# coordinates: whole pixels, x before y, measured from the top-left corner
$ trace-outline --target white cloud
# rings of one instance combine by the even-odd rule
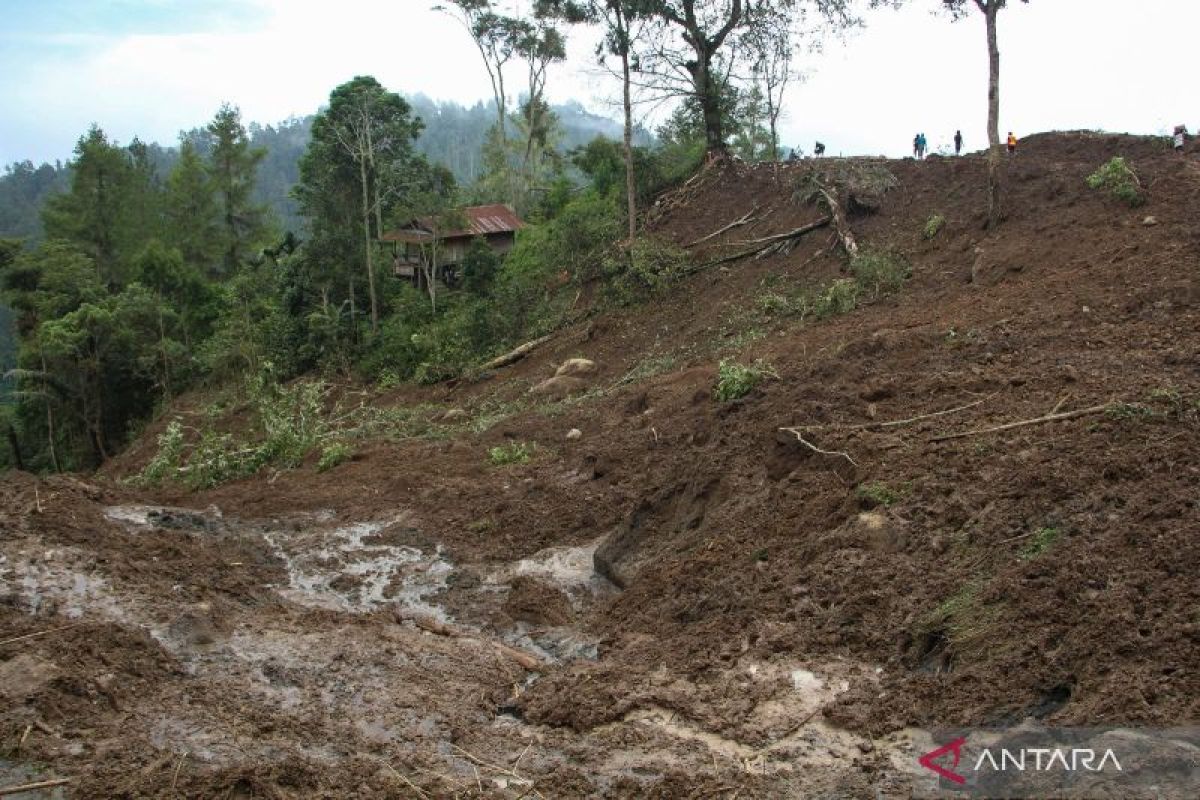
[[[464,31],[450,18],[429,8],[434,0],[342,0],[337,3],[290,0],[255,0],[262,24],[254,30],[88,39],[77,51],[69,47],[72,31],[64,31],[40,53],[24,43],[20,55],[0,61],[9,74],[0,92],[6,113],[0,121],[0,160],[66,158],[76,138],[95,120],[122,142],[134,136],[170,143],[178,131],[204,123],[224,100],[240,105],[247,120],[270,122],[315,111],[333,87],[357,74],[371,74],[394,90],[469,103],[491,100],[491,89],[477,52]],[[1033,0],[1029,5],[1013,3],[1001,16],[1003,125],[1023,135],[1043,129],[1093,127],[1156,133],[1178,122],[1197,121],[1190,87],[1191,41],[1200,19],[1196,4],[1169,0]],[[977,13],[957,24],[930,13],[938,0],[915,0],[905,11],[871,14],[867,29],[813,60],[811,80],[791,91],[782,132],[786,143],[809,147],[819,137],[833,152],[906,153],[913,134],[922,129],[936,147],[961,127],[971,148],[985,142],[986,64],[983,22]],[[557,101],[574,99],[599,109],[616,95],[617,85],[591,70],[593,34],[575,33],[571,62],[551,78],[550,95]],[[509,77],[515,97],[523,76],[515,69]]]

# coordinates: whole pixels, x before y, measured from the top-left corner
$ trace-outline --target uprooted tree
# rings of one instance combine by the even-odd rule
[[[859,254],[859,247],[850,225],[850,217],[875,213],[880,207],[886,194],[899,184],[893,173],[878,163],[846,161],[815,167],[798,180],[794,196],[795,201],[805,204],[816,204],[827,210],[840,242],[848,258],[855,259]]]
[[[999,109],[1000,57],[998,45],[997,23],[999,11],[1007,6],[1007,0],[943,0],[943,4],[957,19],[966,16],[969,11],[968,2],[973,3],[985,17],[989,66],[988,121],[989,152],[988,157],[988,226],[993,228],[999,224],[1001,213],[1000,180],[1000,165],[1002,157],[1002,148],[999,130]],[[1030,0],[1020,0],[1026,3]]]

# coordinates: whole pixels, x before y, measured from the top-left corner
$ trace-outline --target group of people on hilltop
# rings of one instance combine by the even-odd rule
[[[1174,130],[1172,138],[1174,149],[1178,152],[1183,153],[1189,132],[1185,125],[1177,125]],[[923,160],[928,150],[928,141],[924,133],[917,133],[913,140],[913,149],[914,157],[918,160]],[[1005,143],[1007,151],[1010,156],[1015,156],[1019,141],[1013,132],[1009,131]],[[956,156],[961,155],[964,144],[963,136],[960,130],[956,130],[953,141]],[[825,153],[826,147],[823,143],[818,141],[814,148],[814,155],[821,158]],[[790,153],[787,160],[791,162],[799,160],[799,153],[793,148]]]
[[[913,144],[913,149],[914,155],[917,160],[923,160],[928,149],[928,142],[924,133],[919,133],[914,137]],[[961,155],[963,147],[964,141],[961,130],[956,130],[953,140],[956,156]],[[1008,134],[1006,143],[1007,149],[1010,155],[1015,155],[1018,142],[1017,138],[1011,130]]]

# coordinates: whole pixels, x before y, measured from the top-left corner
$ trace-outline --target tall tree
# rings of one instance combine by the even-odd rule
[[[233,274],[246,257],[262,242],[266,235],[265,209],[252,200],[257,169],[265,154],[264,150],[252,147],[238,109],[230,104],[223,104],[207,129],[212,138],[212,148],[209,160],[209,175],[220,202],[222,230],[221,236],[222,270],[226,276]]]
[[[746,43],[750,51],[751,65],[750,69],[752,82],[759,89],[769,132],[768,158],[775,163],[780,160],[778,124],[782,111],[784,94],[796,75],[793,67],[794,53],[793,28],[795,15],[788,14],[786,9],[764,2],[747,10],[752,24],[748,25]]]
[[[314,119],[310,148],[302,165],[302,176],[324,184],[345,183],[352,170],[356,177],[364,264],[367,276],[372,332],[378,332],[379,304],[374,258],[376,245],[389,207],[397,202],[399,193],[406,187],[407,172],[414,164],[413,144],[422,127],[421,121],[413,117],[406,101],[397,94],[387,91],[374,77],[360,76],[332,90],[328,107]],[[316,158],[330,159],[323,165],[313,162]]]
[[[636,179],[634,169],[633,130],[632,74],[635,64],[634,46],[645,29],[647,5],[646,0],[589,0],[587,7],[587,20],[601,25],[604,33],[603,41],[597,48],[597,56],[603,65],[610,54],[619,60],[619,74],[622,84],[623,136],[623,153],[625,165],[625,184],[628,238],[631,243],[637,236],[637,208]]]
[[[1000,166],[1003,152],[999,129],[1000,91],[1000,56],[998,44],[997,22],[999,11],[1007,6],[1007,0],[969,0],[984,15],[989,63],[988,120],[989,151],[988,156],[988,225],[993,228],[999,224],[1001,216]],[[965,16],[969,11],[968,0],[942,0],[944,5],[957,19]],[[1021,0],[1027,4],[1030,0]]]
[[[647,65],[659,80],[677,84],[681,76],[685,76],[688,87],[685,93],[697,101],[703,119],[706,148],[711,155],[726,152],[726,135],[721,104],[724,87],[732,67],[732,55],[723,61],[719,58],[735,30],[747,23],[743,0],[649,0],[650,12],[666,27]],[[679,38],[667,35],[673,31]]]
[[[696,106],[703,124],[706,148],[710,154],[726,153],[726,121],[733,82],[739,66],[748,61],[753,64],[758,54],[753,42],[779,42],[779,25],[797,16],[821,18],[826,26],[811,33],[819,36],[834,30],[847,28],[861,22],[854,12],[859,4],[856,0],[645,0],[646,13],[659,24],[660,30],[650,37],[656,42],[643,59],[643,67],[650,79],[650,86],[660,94],[682,97]],[[861,0],[868,7],[898,5],[902,0]],[[790,49],[791,44],[785,41],[782,46]]]
[[[192,141],[185,139],[180,144],[179,159],[167,178],[164,201],[166,237],[180,252],[185,262],[211,276],[219,274],[218,266],[222,263],[220,214],[212,182],[202,159]]]
[[[127,152],[109,140],[102,129],[94,125],[77,142],[71,164],[72,174],[70,191],[50,198],[44,210],[43,220],[47,236],[77,243],[92,259],[98,278],[105,283],[116,285],[121,281],[119,266],[123,200],[129,184],[132,170]]]
[[[517,18],[496,12],[493,0],[450,0],[450,6],[434,5],[434,10],[443,11],[458,19],[470,35],[482,58],[492,86],[497,116],[497,129],[502,142],[507,141],[507,96],[504,69],[517,54],[518,43],[527,33],[526,27]]]

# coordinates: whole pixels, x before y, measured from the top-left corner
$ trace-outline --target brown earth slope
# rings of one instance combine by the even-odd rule
[[[1200,220],[1200,162],[1155,140],[1087,134],[1031,136],[1007,166],[1006,222],[985,232],[982,158],[879,162],[899,179],[879,210],[850,220],[861,243],[904,253],[913,272],[901,291],[824,321],[771,316],[758,301],[767,293],[828,284],[845,270],[826,230],[807,235],[790,254],[708,268],[650,304],[594,316],[486,381],[402,392],[375,401],[465,409],[469,424],[429,424],[427,437],[363,443],[353,460],[322,474],[310,468],[239,481],[202,493],[136,494],[116,483],[150,457],[152,436],[111,465],[101,483],[13,477],[3,487],[0,640],[80,621],[77,627],[0,647],[0,671],[12,681],[0,731],[12,777],[36,763],[77,778],[77,796],[423,796],[669,797],[908,796],[912,783],[905,745],[936,725],[1015,723],[1170,725],[1200,719]],[[792,197],[806,164],[759,168],[733,164],[707,171],[650,213],[655,234],[686,245],[757,208],[760,219],[701,245],[698,262],[728,250],[721,245],[789,230],[821,216]],[[1115,154],[1132,159],[1150,199],[1136,210],[1085,186],[1085,177]],[[588,395],[562,401],[530,401],[527,390],[572,356],[596,361]],[[711,397],[720,359],[769,362],[777,375],[732,404]],[[537,445],[530,464],[489,466],[486,450],[510,441]],[[938,441],[938,436],[1104,406],[1085,416]],[[137,501],[209,510],[149,513]],[[921,233],[934,213],[947,224],[930,240]]]

